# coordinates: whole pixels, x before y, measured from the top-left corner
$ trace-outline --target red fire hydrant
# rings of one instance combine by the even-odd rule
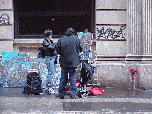
[[[131,86],[131,90],[134,90],[135,88],[135,78],[134,74],[137,73],[139,73],[139,69],[130,69],[130,71],[132,79]]]

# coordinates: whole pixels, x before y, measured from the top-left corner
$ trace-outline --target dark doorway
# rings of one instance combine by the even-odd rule
[[[36,0],[38,1],[32,0],[14,0],[14,4],[15,26],[15,38],[38,37],[42,37],[45,29],[52,29],[53,31],[54,36],[59,36],[64,34],[67,28],[71,27],[75,29],[76,32],[84,31],[87,27],[89,31],[94,32],[94,31],[91,26],[94,26],[93,22],[94,16],[94,4],[93,0],[42,0]]]

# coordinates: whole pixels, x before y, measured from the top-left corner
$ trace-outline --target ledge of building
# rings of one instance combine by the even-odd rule
[[[0,41],[13,41],[13,39],[0,39]]]
[[[12,24],[0,24],[0,26],[12,26]]]
[[[97,39],[97,41],[126,41],[126,39]]]
[[[120,55],[106,56],[108,55],[98,55],[97,57],[97,61],[125,61],[126,56]]]
[[[151,62],[152,58],[152,55],[145,55],[147,54],[143,55],[145,54],[139,55],[133,55],[130,54],[126,55],[127,60],[133,59],[145,61],[143,60],[150,60]]]
[[[43,43],[43,40],[45,39],[14,39],[14,44],[39,44]],[[54,38],[53,41],[55,44],[58,40],[58,38]]]
[[[126,56],[122,55],[110,55],[112,56],[104,55],[97,55],[97,61],[152,61],[152,55],[133,55],[127,54]]]

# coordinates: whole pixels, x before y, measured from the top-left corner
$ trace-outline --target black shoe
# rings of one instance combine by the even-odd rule
[[[64,99],[64,96],[61,96],[58,98],[63,99]]]
[[[71,99],[77,99],[78,97],[76,94],[75,96],[71,96]]]
[[[64,96],[61,96],[57,94],[56,96],[55,94],[55,98],[65,99],[64,98]]]

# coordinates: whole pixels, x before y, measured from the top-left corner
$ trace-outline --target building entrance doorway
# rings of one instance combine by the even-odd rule
[[[15,38],[42,38],[45,29],[52,29],[53,31],[54,37],[59,37],[65,33],[66,29],[70,27],[74,28],[76,32],[84,31],[87,28],[89,31],[94,32],[94,25],[95,27],[94,18],[95,18],[94,13],[94,0],[43,0],[45,1],[39,0],[35,1],[31,0],[14,0],[14,13],[15,19],[14,17],[15,27]]]

